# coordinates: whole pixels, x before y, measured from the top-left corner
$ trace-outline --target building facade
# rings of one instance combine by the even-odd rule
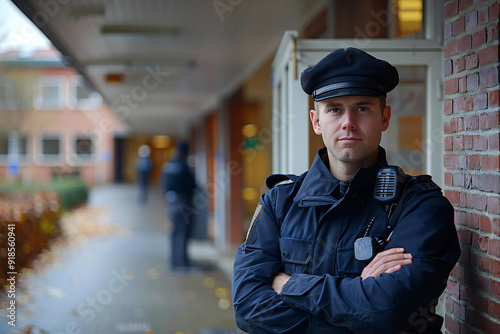
[[[64,65],[55,49],[28,52],[12,51],[0,55],[0,113],[2,121],[0,125],[0,178],[7,180],[20,180],[24,183],[45,182],[59,176],[78,175],[86,184],[93,185],[112,181],[114,177],[114,160],[113,141],[115,136],[126,134],[127,127],[102,100],[100,95],[87,86],[84,79],[72,68]]]

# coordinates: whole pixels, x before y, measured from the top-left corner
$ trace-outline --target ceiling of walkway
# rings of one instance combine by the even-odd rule
[[[120,116],[124,118],[135,132],[180,134],[188,129],[191,124],[202,118],[203,114],[217,107],[221,99],[229,95],[254,71],[265,61],[273,57],[283,34],[287,30],[299,30],[321,10],[325,7],[328,0],[111,0],[12,0],[42,31],[61,52],[69,63],[78,68]]]

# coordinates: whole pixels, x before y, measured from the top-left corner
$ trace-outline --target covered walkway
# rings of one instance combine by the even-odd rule
[[[33,270],[18,276],[16,296],[16,327],[8,326],[5,307],[1,307],[0,333],[145,333],[149,334],[156,333],[237,333],[230,300],[230,283],[227,275],[213,265],[217,255],[208,242],[192,242],[189,251],[196,262],[204,264],[202,268],[186,272],[172,272],[168,266],[169,244],[166,206],[158,190],[152,188],[148,203],[144,205],[138,204],[136,185],[107,185],[92,190],[88,206],[66,215],[64,223],[70,237],[54,246],[54,250],[43,256]]]

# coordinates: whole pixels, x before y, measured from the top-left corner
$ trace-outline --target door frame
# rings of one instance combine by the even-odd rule
[[[426,66],[426,116],[424,148],[426,158],[425,173],[432,175],[435,182],[442,187],[444,183],[444,176],[443,157],[444,153],[443,112],[443,61],[442,46],[439,42],[432,40],[386,39],[297,39],[298,33],[294,31],[286,31],[283,37],[273,62],[272,72],[273,102],[273,173],[283,173],[300,174],[309,169],[309,96],[303,92],[300,83],[300,73],[305,69],[315,64],[333,50],[340,48],[354,47],[362,49],[376,57],[387,61],[396,66]]]

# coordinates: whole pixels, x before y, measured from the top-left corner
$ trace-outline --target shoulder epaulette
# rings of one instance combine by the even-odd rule
[[[418,186],[421,192],[426,192],[436,190],[441,190],[441,189],[436,183],[432,181],[432,177],[429,175],[421,175],[417,176],[412,176],[412,181]]]
[[[274,174],[267,177],[266,182],[266,186],[270,189],[276,186],[281,185],[292,183],[296,181],[298,177],[298,176],[291,174]]]

